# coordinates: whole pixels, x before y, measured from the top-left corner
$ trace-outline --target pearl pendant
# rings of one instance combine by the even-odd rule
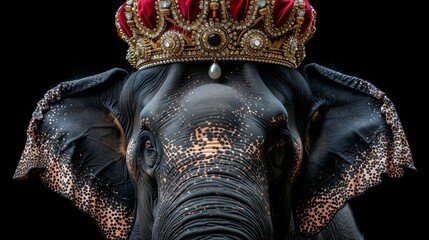
[[[219,78],[221,75],[221,69],[219,65],[215,62],[210,66],[208,73],[209,77],[215,80]]]

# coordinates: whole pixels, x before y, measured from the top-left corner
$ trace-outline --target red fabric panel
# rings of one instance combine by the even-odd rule
[[[275,27],[280,27],[284,24],[288,17],[293,6],[294,2],[293,0],[275,0],[273,6],[274,6],[273,13],[273,18],[275,25]]]
[[[155,28],[156,20],[156,16],[155,1],[153,0],[140,0],[137,5],[138,13],[143,25],[150,29],[151,29]]]
[[[127,20],[125,16],[124,9],[126,5],[126,3],[124,3],[120,8],[118,14],[118,19],[120,26],[123,31],[128,37],[132,37],[132,33],[127,24]]]
[[[157,14],[155,10],[155,0],[140,0],[137,5],[138,13],[143,25],[151,29],[155,28]],[[295,0],[274,0],[273,18],[275,27],[280,27],[284,25],[289,16]],[[199,12],[199,0],[178,0],[180,11],[184,18],[191,22],[195,21],[196,17]],[[230,0],[230,12],[234,20],[239,21],[244,20],[248,9],[250,0]],[[303,31],[307,30],[313,20],[312,8],[308,1],[309,0],[304,0],[305,6],[305,12],[304,21],[301,27],[302,32]],[[119,13],[119,22],[121,27],[128,36],[131,37],[132,33],[126,23],[126,19],[124,11],[125,4],[121,6]]]
[[[294,2],[293,0],[275,0],[274,3],[273,15],[273,19],[275,24],[275,27],[280,27],[284,24],[287,19],[288,18],[293,6]],[[304,0],[305,8],[304,22],[303,22],[301,26],[301,30],[303,31],[307,30],[311,23],[313,19],[312,9],[310,3],[306,0]]]
[[[199,11],[199,6],[198,8],[199,2],[199,0],[178,0],[178,2],[181,14],[189,21],[192,22],[195,20],[197,15]]]
[[[247,13],[247,11],[249,7],[249,0],[230,0],[230,11],[232,16],[234,20],[241,21],[239,20],[244,20]]]

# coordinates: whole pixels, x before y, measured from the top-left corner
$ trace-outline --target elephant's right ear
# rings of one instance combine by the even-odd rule
[[[313,104],[309,116],[305,145],[305,153],[302,174],[297,187],[299,194],[296,209],[297,220],[300,232],[305,235],[312,235],[324,228],[335,215],[337,211],[343,207],[348,199],[361,195],[365,190],[382,182],[384,176],[397,178],[403,176],[406,169],[415,169],[409,145],[396,111],[392,102],[385,94],[370,83],[361,79],[334,71],[316,64],[311,64],[304,67],[304,75],[308,82],[313,94]]]
[[[129,177],[125,159],[126,152],[125,139],[119,99],[123,85],[128,73],[120,68],[111,70],[89,77],[62,83],[47,92],[39,102],[33,114],[28,128],[26,145],[14,175],[14,179],[26,179],[32,176],[38,176],[53,191],[72,201],[78,209],[82,210],[95,220],[103,235],[108,239],[127,239],[134,219],[134,189]]]

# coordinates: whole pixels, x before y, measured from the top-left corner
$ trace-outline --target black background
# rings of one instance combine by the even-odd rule
[[[96,227],[88,217],[74,208],[67,200],[47,190],[38,182],[18,182],[11,180],[25,143],[27,126],[38,101],[48,89],[63,81],[100,72],[113,67],[131,68],[125,59],[126,45],[117,35],[114,23],[114,14],[123,1],[81,0],[63,2],[49,1],[34,1],[5,7],[2,19],[3,58],[2,95],[3,110],[2,115],[4,163],[6,190],[1,193],[4,208],[2,234],[15,239],[65,239],[100,239]],[[308,44],[306,62],[316,62],[343,72],[368,80],[385,92],[394,103],[409,141],[418,172],[408,173],[404,178],[389,180],[380,185],[370,189],[362,196],[351,200],[359,224],[367,239],[417,239],[426,232],[427,218],[427,167],[424,144],[427,144],[427,122],[424,116],[427,112],[429,94],[424,86],[429,80],[423,73],[426,67],[426,40],[423,36],[425,29],[423,7],[403,3],[399,5],[389,1],[358,1],[330,0],[322,1],[312,0],[312,4],[317,12],[317,32]]]

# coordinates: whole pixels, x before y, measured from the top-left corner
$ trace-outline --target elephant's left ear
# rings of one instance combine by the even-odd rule
[[[27,141],[14,175],[14,179],[26,179],[33,175],[41,178],[48,188],[70,200],[78,208],[94,219],[106,239],[127,239],[134,217],[134,190],[127,171],[125,156],[125,143],[122,116],[119,101],[120,94],[128,73],[121,69],[113,69],[93,76],[61,83],[47,92],[39,102],[32,116],[27,132]]]
[[[309,236],[318,232],[327,225],[339,209],[343,207],[348,199],[362,194],[366,189],[381,183],[385,176],[395,178],[403,176],[406,169],[415,169],[408,142],[393,104],[385,94],[367,81],[340,73],[316,64],[311,64],[304,67],[304,76],[308,81],[313,93],[313,103],[307,126],[307,135],[305,141],[305,152],[301,178],[298,182],[299,196],[296,207],[296,215],[300,234]]]

